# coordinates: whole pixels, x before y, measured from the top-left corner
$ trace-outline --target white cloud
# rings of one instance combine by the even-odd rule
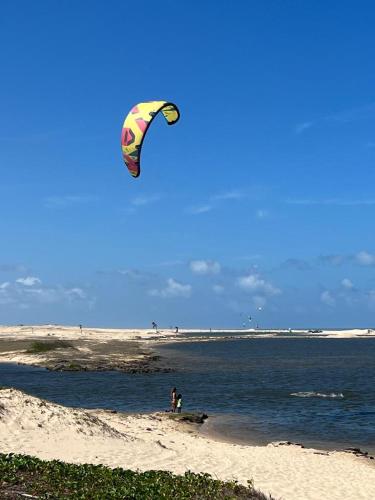
[[[306,130],[312,127],[313,126],[313,122],[311,121],[308,121],[301,123],[296,126],[295,129],[296,134],[300,134],[304,132]]]
[[[280,294],[281,290],[274,286],[270,283],[255,274],[248,274],[250,275],[239,277],[237,280],[237,285],[244,290],[250,292],[260,292],[270,296]]]
[[[323,124],[328,122],[346,123],[351,122],[357,120],[363,119],[369,116],[373,116],[375,108],[375,103],[372,102],[359,107],[347,109],[341,111],[323,116],[319,118],[314,121],[306,121],[299,124],[295,127],[295,134],[301,134],[306,130],[318,124]]]
[[[56,288],[28,288],[23,292],[22,297],[23,301],[29,300],[38,302],[43,303],[54,303],[59,301],[59,290]]]
[[[48,286],[42,286],[41,280],[33,276],[17,279],[14,283],[6,282],[0,284],[0,305],[9,304],[13,304],[19,307],[26,307],[30,308],[38,304],[71,303],[79,301],[86,301],[89,305],[92,300],[82,288],[78,287],[65,287],[60,285]]]
[[[215,201],[238,200],[244,198],[245,195],[241,191],[235,190],[231,190],[233,191],[228,191],[223,193],[212,196],[211,198],[214,202]]]
[[[285,203],[293,205],[307,205],[305,206],[314,205],[341,206],[370,206],[375,205],[375,199],[354,199],[352,200],[335,198],[323,199],[312,199],[306,198],[308,199],[286,199]]]
[[[9,295],[0,293],[0,305],[7,305],[12,304],[14,303],[14,299],[11,297]]]
[[[214,292],[215,293],[219,295],[223,293],[224,293],[225,289],[224,286],[220,285],[213,285],[212,289]]]
[[[181,297],[186,298],[190,298],[192,291],[192,286],[189,284],[182,284],[178,282],[172,278],[167,279],[167,286],[162,289],[153,289],[149,291],[149,295],[165,298]]]
[[[65,291],[66,295],[73,300],[75,299],[79,299],[83,300],[87,298],[87,297],[86,293],[80,288],[76,287],[75,288],[67,289]]]
[[[185,212],[194,215],[206,213],[215,209],[219,209],[228,203],[238,200],[248,199],[257,200],[264,199],[266,192],[270,189],[263,186],[252,186],[251,188],[241,189],[234,189],[212,195],[199,204],[191,206],[185,208]]]
[[[41,284],[41,280],[39,278],[31,276],[29,276],[25,278],[20,278],[16,280],[16,283],[18,283],[28,287],[31,287],[38,284]]]
[[[4,305],[13,302],[13,301],[9,293],[10,282],[2,282],[4,283],[0,284],[0,305]]]
[[[0,271],[3,272],[10,272],[23,273],[27,271],[25,267],[25,266],[17,264],[0,264]]]
[[[341,282],[342,287],[343,287],[348,290],[354,289],[353,288],[354,286],[351,280],[347,278],[344,278]]]
[[[71,288],[67,288],[60,286],[54,286],[56,287],[30,288],[26,288],[20,296],[23,300],[23,302],[27,302],[27,299],[31,301],[43,303],[54,303],[65,302],[67,301],[71,303],[76,301],[85,300],[88,298],[86,293],[81,288],[77,287]]]
[[[333,307],[334,306],[336,301],[335,300],[330,291],[325,290],[327,291],[322,292],[320,296],[320,300],[325,304],[331,307]]]
[[[131,204],[136,207],[148,205],[156,202],[160,200],[161,196],[157,194],[153,194],[155,195],[149,195],[139,196],[131,200]]]
[[[195,274],[205,275],[210,274],[219,274],[221,270],[221,267],[219,263],[215,261],[205,260],[195,260],[190,262],[190,270]]]
[[[365,251],[360,251],[355,257],[356,261],[361,265],[366,266],[371,266],[375,264],[375,255],[373,254],[371,254]]]
[[[208,204],[205,205],[195,206],[190,207],[186,209],[186,212],[193,215],[197,215],[209,212],[210,211],[213,209],[213,206]]]
[[[263,209],[258,209],[256,212],[256,217],[260,219],[266,218],[269,214],[268,211],[267,211]]]
[[[58,196],[51,196],[44,199],[44,203],[47,208],[64,208],[79,204],[84,204],[89,203],[96,200],[97,198],[90,195],[62,195]]]
[[[318,257],[318,259],[319,263],[332,265],[337,266],[338,266],[344,263],[344,262],[347,258],[346,256],[338,254],[334,254],[332,255],[322,255]]]
[[[375,101],[367,104],[353,108],[346,109],[326,116],[324,120],[331,120],[340,122],[344,123],[365,118],[371,114],[372,116],[375,109]]]
[[[125,269],[123,270],[121,269],[117,271],[119,275],[125,276],[132,279],[140,279],[143,275],[144,274],[140,271],[136,269]]]

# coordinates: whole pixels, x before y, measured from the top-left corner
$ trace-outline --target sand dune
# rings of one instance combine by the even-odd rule
[[[341,452],[321,452],[311,449],[303,449],[297,446],[246,446],[219,442],[202,436],[194,425],[178,423],[170,420],[167,414],[137,415],[128,415],[101,410],[87,410],[68,408],[33,397],[14,389],[2,389],[0,393],[0,444],[2,452],[26,453],[45,459],[59,459],[70,462],[103,464],[114,467],[119,466],[138,470],[161,469],[181,473],[189,469],[195,472],[207,472],[221,479],[236,479],[245,484],[248,479],[254,479],[255,486],[264,492],[285,500],[315,499],[375,499],[375,468],[373,461]]]

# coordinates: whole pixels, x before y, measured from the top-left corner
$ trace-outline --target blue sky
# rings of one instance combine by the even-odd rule
[[[249,315],[261,326],[287,327],[322,326],[374,326],[375,320],[375,94],[375,8],[373,2],[327,1],[194,1],[95,2],[51,1],[27,2],[0,2],[0,173],[0,323],[56,323],[113,326],[148,326],[153,319],[163,326],[240,327]],[[135,103],[156,98],[178,103],[182,120],[171,128],[158,116],[143,145],[141,178],[132,179],[122,164],[120,134],[124,116]]]

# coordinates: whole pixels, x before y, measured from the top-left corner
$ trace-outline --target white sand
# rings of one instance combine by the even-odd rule
[[[320,452],[295,446],[245,446],[219,442],[198,435],[194,426],[172,422],[164,415],[138,415],[128,416],[118,413],[114,414],[103,410],[88,411],[68,408],[38,399],[17,390],[7,389],[0,391],[0,452],[26,453],[45,459],[60,459],[68,462],[101,464],[141,470],[162,469],[178,473],[190,470],[197,472],[207,472],[220,479],[236,479],[243,483],[252,478],[257,488],[266,493],[271,493],[275,498],[284,500],[361,499],[375,499],[375,468],[373,461],[341,452]]]
[[[49,338],[57,337],[64,340],[90,339],[99,341],[118,340],[144,340],[169,338],[175,336],[174,330],[162,329],[155,330],[147,329],[116,329],[83,327],[82,334],[78,326],[46,325],[34,325],[8,326],[0,325],[0,339],[15,340],[21,340]]]

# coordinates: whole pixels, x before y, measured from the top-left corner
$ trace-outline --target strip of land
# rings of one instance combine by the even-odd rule
[[[148,329],[108,329],[53,325],[20,325],[16,326],[0,326],[0,362],[11,362],[42,367],[52,370],[69,371],[95,371],[116,370],[131,373],[140,373],[170,371],[171,367],[152,349],[161,343],[182,342],[222,341],[232,339],[273,338],[375,338],[375,330],[369,329],[335,330],[220,330],[187,330],[181,329],[177,332],[173,329],[152,330]]]
[[[146,342],[165,340],[171,336],[172,332],[157,332],[146,330],[81,329],[77,327],[67,327],[51,325],[43,326],[30,326],[0,327],[0,362],[9,362],[42,367],[56,371],[100,371],[115,370],[130,373],[142,373],[166,371],[170,370]]]

